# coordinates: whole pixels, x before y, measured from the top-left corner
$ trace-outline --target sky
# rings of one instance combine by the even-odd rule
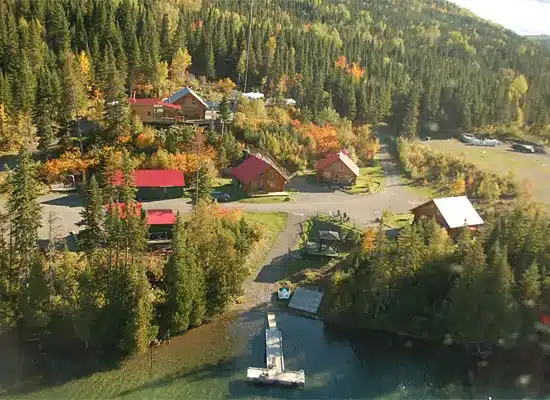
[[[550,35],[550,0],[450,0],[458,5],[467,8],[484,19],[490,20],[497,23],[522,35],[534,35],[545,34]]]

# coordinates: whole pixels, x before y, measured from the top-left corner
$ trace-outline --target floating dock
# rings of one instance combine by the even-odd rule
[[[266,344],[266,364],[267,368],[259,368],[249,367],[247,371],[247,379],[254,382],[268,384],[277,384],[287,386],[301,386],[305,384],[305,374],[303,370],[297,371],[285,371],[284,364],[284,360],[282,346],[282,335],[276,324],[275,314],[271,312],[267,314],[268,323],[268,327],[265,332]]]

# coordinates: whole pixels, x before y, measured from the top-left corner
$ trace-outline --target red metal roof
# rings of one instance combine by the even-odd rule
[[[149,106],[155,106],[155,105],[164,107],[177,110],[181,110],[181,106],[180,106],[176,104],[172,104],[168,103],[156,98],[144,98],[138,99],[132,98],[128,100],[130,104]]]
[[[253,180],[263,172],[272,167],[268,163],[261,158],[254,155],[250,155],[246,160],[237,167],[232,169],[232,175],[239,181],[243,183],[248,183]]]
[[[183,187],[185,184],[184,175],[182,171],[176,170],[135,170],[134,175],[134,180],[136,187]],[[121,170],[115,172],[113,179],[113,185],[118,187],[123,185],[123,174]]]
[[[176,220],[176,214],[172,210],[168,209],[154,209],[150,210],[146,210],[147,224],[150,225],[171,225],[175,224]],[[126,203],[112,203],[117,207],[119,211],[119,217],[122,219],[126,218]],[[137,215],[141,215],[142,211],[142,203],[135,203],[135,211]],[[105,206],[107,213],[110,209],[110,203]]]
[[[345,150],[340,150],[342,151],[330,153],[324,158],[318,161],[316,168],[318,172],[328,167],[338,160],[342,161],[347,168],[358,177],[360,174],[359,168],[354,161],[350,159]]]
[[[172,210],[168,209],[159,209],[155,210],[147,210],[147,223],[150,225],[171,225],[175,224],[176,220],[176,214]]]

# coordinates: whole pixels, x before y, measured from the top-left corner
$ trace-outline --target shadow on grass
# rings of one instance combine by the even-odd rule
[[[32,345],[26,340],[19,338],[16,331],[3,333],[0,337],[0,390],[0,397],[8,395],[20,395],[32,393],[50,387],[59,386],[73,380],[84,378],[98,372],[113,370],[120,367],[120,359],[104,353],[91,351],[85,352],[81,349],[74,349],[63,352],[48,352],[40,351],[36,345]]]

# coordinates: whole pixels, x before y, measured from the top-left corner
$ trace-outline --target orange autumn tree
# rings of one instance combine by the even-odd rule
[[[312,138],[316,144],[316,152],[318,155],[333,151],[338,151],[340,148],[340,144],[338,138],[338,130],[333,125],[327,124],[323,126],[319,126],[313,123],[303,124],[305,125],[294,123],[295,128],[301,133]]]
[[[81,173],[85,172],[89,168],[97,164],[97,160],[89,156],[83,156],[79,149],[75,148],[67,151],[60,156],[59,158],[47,161],[41,168],[41,174],[47,182],[54,182],[59,180],[63,175]]]

